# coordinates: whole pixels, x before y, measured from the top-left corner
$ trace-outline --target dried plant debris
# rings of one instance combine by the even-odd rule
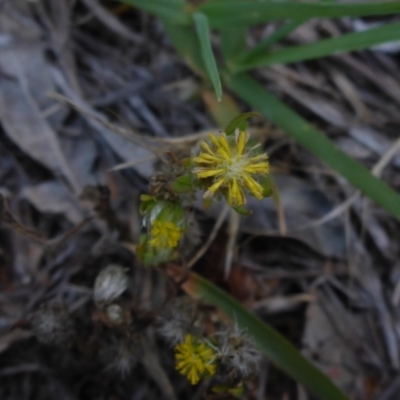
[[[31,317],[31,322],[32,332],[40,343],[58,346],[66,345],[72,340],[75,333],[74,325],[68,309],[65,305],[60,305],[48,303],[41,305],[33,314]]]

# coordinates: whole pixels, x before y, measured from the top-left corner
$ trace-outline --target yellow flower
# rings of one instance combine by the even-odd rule
[[[196,384],[202,378],[212,376],[216,373],[216,359],[214,350],[204,342],[193,339],[192,335],[188,334],[183,342],[175,346],[176,369],[181,374],[187,377],[192,385]]]
[[[151,239],[149,243],[152,247],[161,248],[173,248],[177,247],[180,239],[182,235],[182,230],[177,226],[171,222],[165,221],[160,221],[156,220],[152,225],[150,233]]]
[[[193,171],[199,179],[210,179],[211,183],[204,195],[205,198],[210,198],[219,190],[226,194],[228,203],[233,206],[240,206],[246,204],[245,194],[245,190],[249,192],[258,199],[263,199],[263,187],[252,177],[255,175],[266,175],[269,171],[269,166],[267,154],[252,155],[253,148],[247,150],[246,146],[249,136],[246,132],[237,130],[234,136],[227,136],[224,132],[218,137],[211,133],[208,137],[209,141],[202,141],[200,144],[202,151],[192,160],[196,166]]]

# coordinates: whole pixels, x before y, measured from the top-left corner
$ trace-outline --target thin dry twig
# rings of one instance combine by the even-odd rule
[[[202,257],[213,242],[218,232],[229,213],[230,209],[228,205],[224,205],[223,209],[214,225],[212,230],[206,242],[198,251],[191,260],[187,263],[187,267],[190,268]]]
[[[55,238],[49,239],[45,238],[42,234],[27,227],[18,222],[7,209],[5,203],[4,197],[0,193],[0,223],[3,223],[7,226],[12,229],[20,235],[30,240],[47,248],[53,248],[60,246],[81,230],[81,229],[93,218],[89,217],[85,219],[64,234]]]
[[[323,217],[317,220],[299,227],[296,227],[291,230],[295,232],[315,227],[320,226],[339,216],[351,207],[361,194],[359,191],[357,191],[345,201],[341,204],[328,213]],[[380,177],[385,167],[389,164],[392,159],[400,149],[400,137],[394,143],[387,151],[379,160],[374,166],[371,171],[374,176]]]
[[[239,231],[240,221],[240,217],[236,211],[231,210],[230,214],[228,230],[228,241],[227,245],[225,258],[224,275],[224,279],[227,280],[229,276],[231,270],[232,262],[234,255],[234,250],[237,238]]]
[[[99,20],[108,28],[115,33],[119,35],[125,39],[130,41],[136,44],[140,44],[144,42],[143,37],[133,32],[127,27],[117,18],[112,14],[98,2],[94,0],[82,0],[85,4],[91,11],[95,17]]]

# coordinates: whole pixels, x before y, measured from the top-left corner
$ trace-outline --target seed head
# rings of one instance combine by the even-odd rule
[[[188,333],[199,335],[203,334],[204,324],[201,320],[202,316],[199,312],[197,305],[197,303],[187,296],[182,296],[178,297],[175,297],[167,303],[157,319],[158,328],[157,331],[161,336],[173,346],[180,342],[182,342]]]
[[[100,304],[108,304],[110,303],[122,295],[122,294],[128,287],[128,278],[123,267],[118,265],[111,264],[101,271],[97,277],[95,281],[94,288],[94,299],[95,303]]]
[[[74,327],[73,322],[67,307],[62,305],[48,303],[43,305],[37,310],[33,314],[31,317],[32,330],[40,343],[51,345],[57,345],[59,346],[64,345],[71,340],[74,334]]]
[[[254,344],[252,339],[247,335],[245,331],[241,331],[235,328],[235,331],[222,332],[217,335],[219,346],[218,344],[219,354],[222,364],[231,369],[241,378],[246,378],[256,373],[259,369],[259,364],[261,360],[261,356]]]
[[[143,343],[134,337],[127,338],[113,337],[110,342],[103,343],[99,353],[99,356],[102,362],[106,365],[106,369],[116,372],[124,378],[129,374],[136,365],[142,356]]]

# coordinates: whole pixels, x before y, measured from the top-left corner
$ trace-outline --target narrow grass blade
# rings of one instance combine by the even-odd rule
[[[365,49],[383,43],[400,39],[400,22],[395,22],[379,27],[370,29],[366,31],[346,34],[338,37],[323,40],[313,43],[294,47],[290,47],[270,53],[259,51],[251,53],[241,59],[235,67],[235,71],[242,71],[257,67],[268,66],[274,64],[284,64],[308,60],[345,52]]]
[[[300,26],[308,20],[304,19],[296,20],[291,20],[286,22],[275,31],[260,42],[247,52],[242,52],[242,54],[237,60],[237,64],[241,64],[246,65],[247,62],[256,59],[264,58],[266,54],[266,50],[273,45],[283,39]]]
[[[148,12],[160,18],[165,18],[176,23],[183,24],[188,24],[190,21],[190,17],[186,14],[184,10],[185,4],[185,0],[167,0],[169,1],[161,0],[120,0],[121,2],[135,6],[140,9]]]
[[[248,311],[238,302],[226,293],[209,281],[196,274],[191,273],[188,281],[184,284],[185,290],[206,300],[216,305],[224,312],[242,329],[246,329],[249,334],[253,337],[259,349],[277,366],[316,395],[320,400],[348,400],[338,387],[325,375],[303,356],[299,352],[292,344],[271,327],[266,324],[256,316]]]
[[[260,111],[266,118],[280,127],[298,142],[345,178],[352,184],[373,200],[384,208],[400,221],[400,196],[391,188],[381,180],[375,177],[361,164],[337,148],[333,142],[321,132],[308,123],[295,112],[284,104],[255,80],[248,75],[244,74],[239,74],[232,77],[228,82],[228,86],[254,109]]]
[[[329,18],[349,16],[372,16],[390,14],[395,14],[400,12],[400,2],[396,1],[386,1],[378,0],[366,2],[355,1],[351,2],[342,3],[332,2],[301,2],[292,0],[284,1],[273,1],[239,0],[235,1],[223,0],[224,1],[208,2],[199,7],[199,11],[203,12],[208,16],[211,27],[218,28],[243,25],[248,26],[262,23],[267,21],[285,19],[306,19],[326,17]]]
[[[185,26],[179,25],[166,18],[161,20],[166,30],[168,35],[181,57],[186,61],[190,68],[205,79],[207,78],[206,69],[198,49],[199,40],[195,32],[191,26]]]
[[[197,33],[200,43],[200,48],[203,61],[206,67],[207,72],[212,83],[217,97],[218,101],[220,101],[222,97],[222,87],[217,66],[212,49],[210,40],[209,27],[207,18],[204,14],[200,13],[195,13],[193,16]]]
[[[232,60],[236,58],[246,50],[246,41],[247,27],[234,27],[232,28],[228,28],[221,30],[220,34],[221,44],[220,45],[225,62],[229,66]]]

